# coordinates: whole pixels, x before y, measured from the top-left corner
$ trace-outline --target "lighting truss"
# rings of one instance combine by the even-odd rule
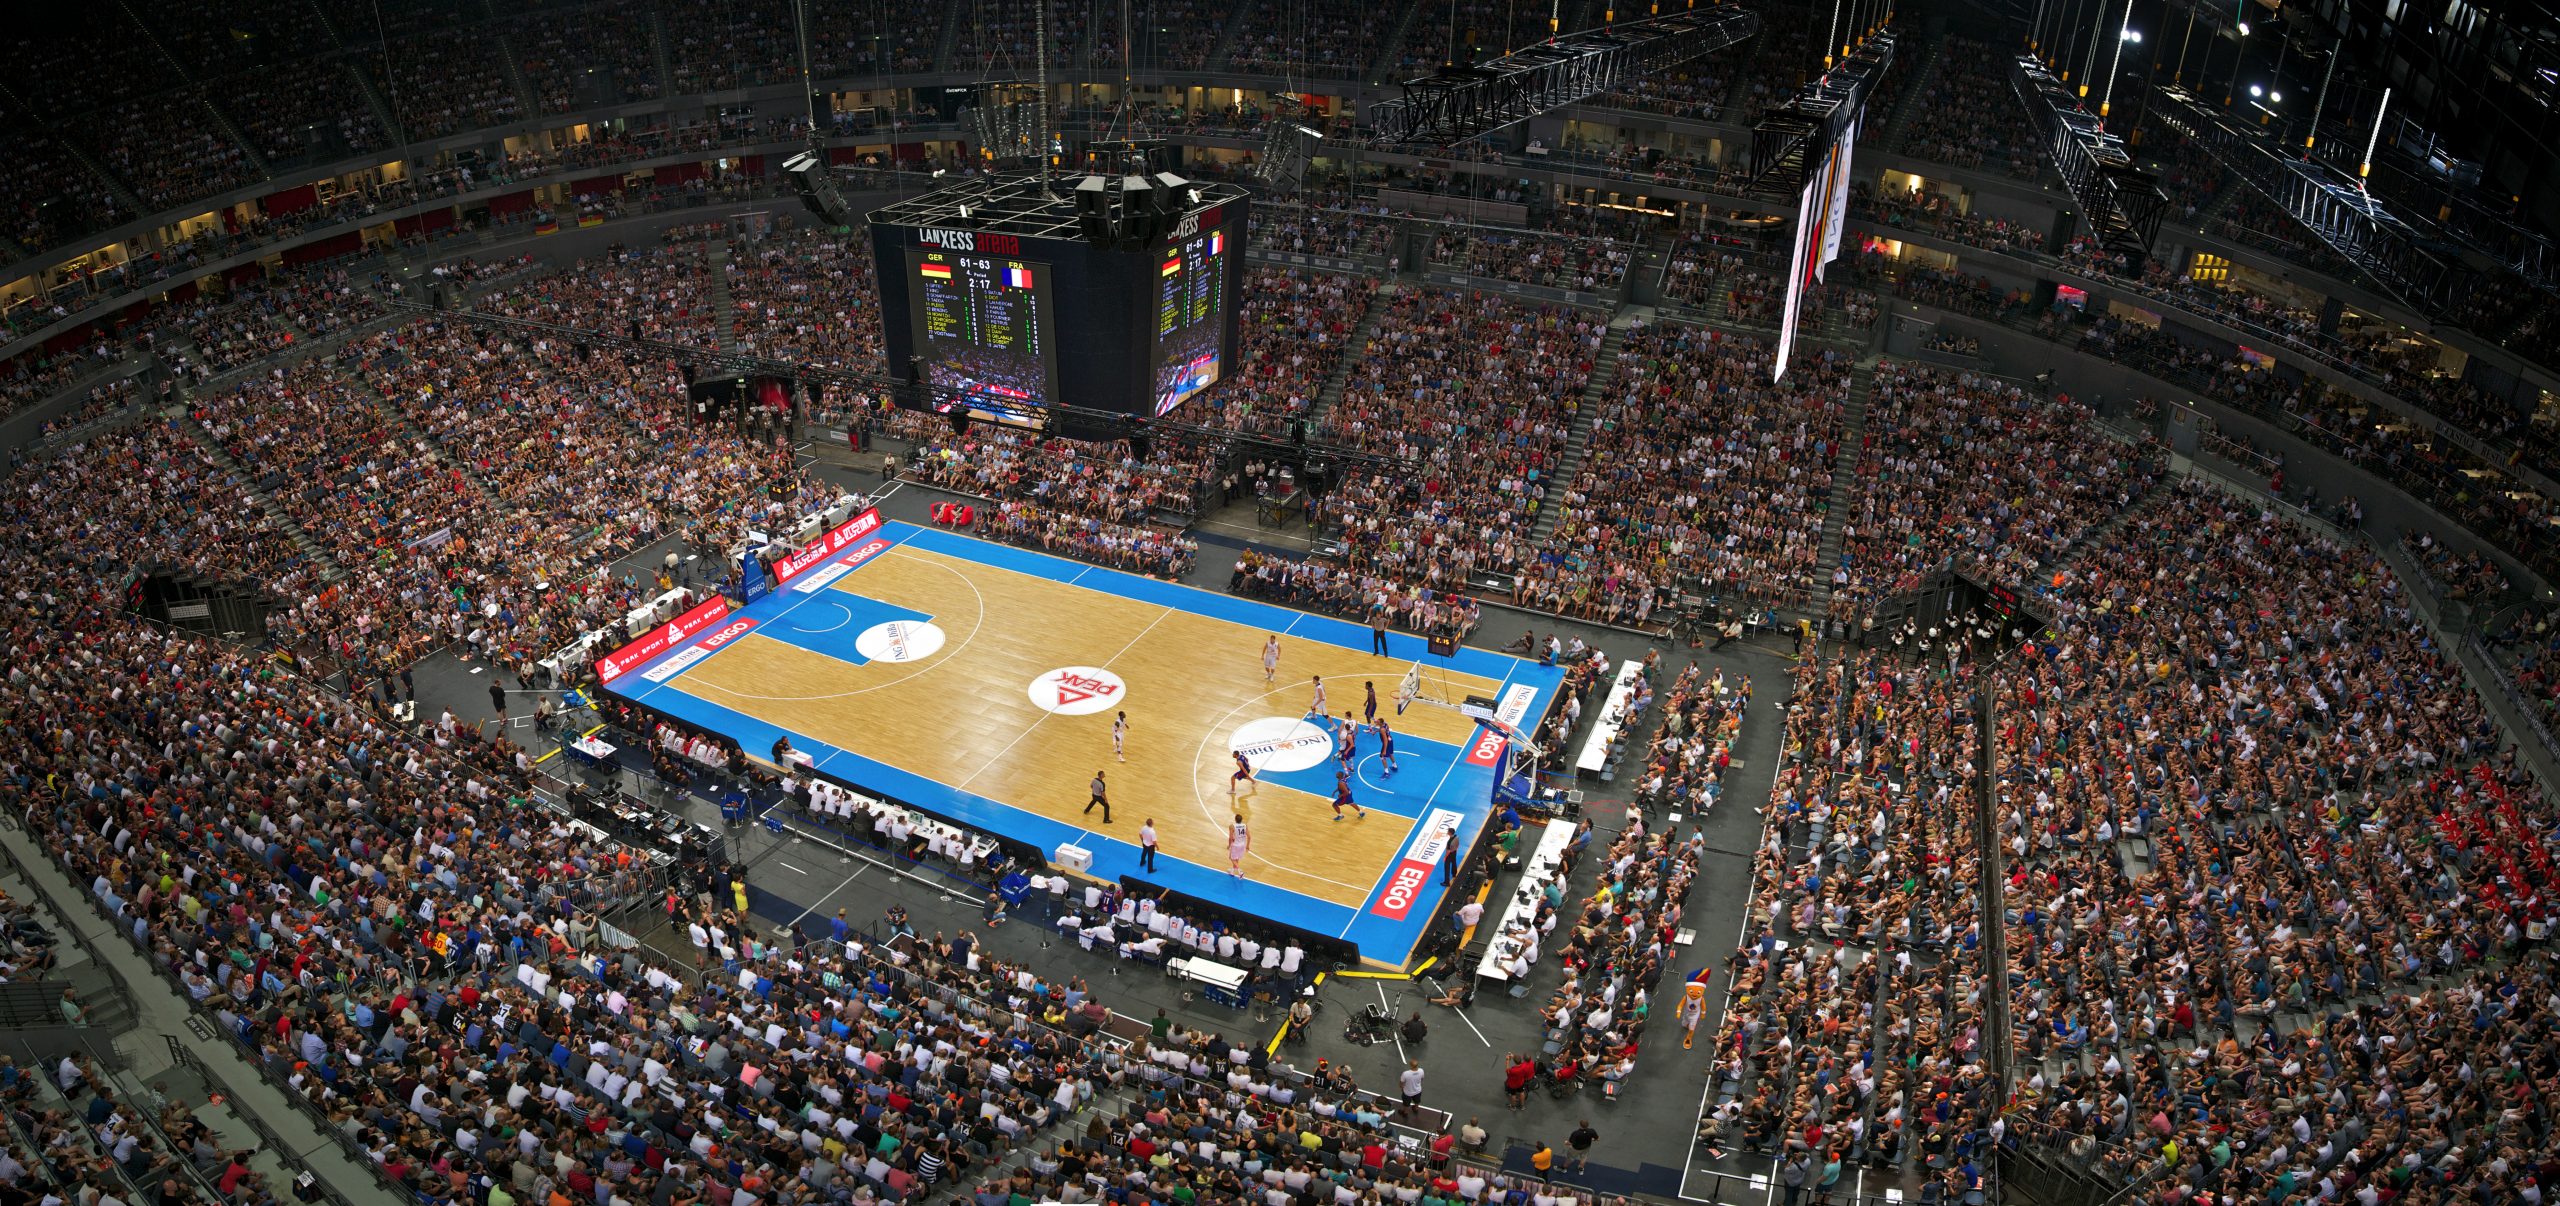
[[[1763,111],[1754,124],[1747,191],[1790,198],[1797,195],[1839,137],[1862,115],[1867,98],[1890,66],[1897,41],[1889,28],[1865,39],[1846,59],[1788,99]]]
[[[1372,135],[1382,144],[1452,145],[1539,114],[1610,92],[1642,77],[1737,44],[1758,32],[1759,15],[1729,3],[1558,37],[1473,66],[1446,66],[1430,75],[1401,83],[1402,96],[1369,107],[1365,114]]]
[[[2013,64],[2012,87],[2044,140],[2056,167],[2080,208],[2087,230],[2108,253],[2129,257],[2137,266],[2148,258],[2169,203],[2153,174],[2137,166],[2122,139],[2108,132],[2099,116],[2084,111],[2069,89],[2032,55],[2020,55]]]
[[[2457,302],[2470,277],[2457,250],[2441,233],[2392,213],[2378,198],[2357,187],[2356,178],[2318,160],[2305,160],[2259,129],[2233,121],[2180,85],[2157,85],[2154,111],[2168,127],[2203,149],[2244,184],[2285,210],[2316,238],[2382,288],[2420,311],[2442,315]]]
[[[2396,136],[2371,140],[2379,143],[2365,190],[2423,209],[2430,204],[2439,207],[2433,221],[2423,224],[2427,233],[2456,243],[2473,256],[2485,257],[2543,293],[2560,291],[2560,251],[2549,238],[2525,228],[2493,204],[2484,202],[2475,171],[2468,177],[2447,173],[2432,163],[2428,148],[2434,139],[2414,124],[2402,122]],[[2357,130],[2333,123],[2323,129],[2314,154],[2338,174],[2360,178],[2367,165],[2360,156],[2369,144]]]

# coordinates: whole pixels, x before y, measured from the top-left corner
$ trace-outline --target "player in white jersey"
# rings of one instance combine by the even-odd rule
[[[1239,878],[1243,877],[1241,866],[1242,859],[1250,852],[1250,838],[1248,825],[1241,813],[1234,813],[1229,846],[1232,874]]]
[[[1312,700],[1307,714],[1322,723],[1330,720],[1327,708],[1326,690],[1321,676],[1312,676]]]
[[[1125,711],[1115,713],[1111,737],[1116,761],[1126,762],[1124,746],[1127,723]]]
[[[1268,636],[1262,656],[1266,684],[1274,683],[1280,658],[1280,649],[1277,634]]]

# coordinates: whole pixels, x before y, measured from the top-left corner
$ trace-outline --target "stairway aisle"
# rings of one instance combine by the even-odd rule
[[[255,499],[273,523],[317,569],[324,582],[334,583],[344,580],[346,573],[284,509],[264,482],[252,479],[245,467],[233,457],[197,422],[187,421],[177,425],[204,450],[209,458]]]
[[[1368,76],[1372,81],[1383,80],[1395,73],[1396,60],[1416,21],[1417,15],[1424,6],[1419,0],[1407,0],[1402,6],[1403,10],[1388,36],[1382,40],[1375,58],[1371,61]]]
[[[970,6],[955,3],[946,6],[943,25],[936,43],[933,61],[937,69],[947,71],[957,69],[951,61],[955,51],[959,29],[964,13],[970,11]]]
[[[649,2],[646,6],[647,20],[653,51],[653,63],[659,96],[672,96],[676,94],[673,70],[673,56],[663,5]]]
[[[1375,292],[1366,303],[1361,317],[1344,343],[1307,414],[1306,420],[1311,433],[1319,426],[1340,401],[1353,363],[1367,354],[1367,347],[1395,292],[1406,287],[1388,283]]]
[[[2128,505],[2118,508],[2108,518],[2084,531],[2048,569],[2052,571],[2068,570],[2076,566],[2090,550],[2103,544],[2115,531],[2156,506],[2169,496],[2175,476],[2164,467],[2150,485]],[[2099,429],[2108,431],[2110,438],[2120,438],[2101,424]]]
[[[715,239],[706,244],[708,287],[708,302],[715,307],[715,333],[721,350],[734,351],[739,347],[736,303],[729,284],[728,269],[730,243],[725,239]]]
[[[1905,131],[1913,115],[1921,108],[1920,97],[1924,94],[1942,65],[1945,44],[1943,39],[1932,39],[1925,52],[1926,57],[1915,69],[1909,84],[1905,87],[1894,112],[1890,116],[1875,145],[1884,150],[1898,149]]]
[[[1554,532],[1563,508],[1558,503],[1559,484],[1569,487],[1581,471],[1593,441],[1597,413],[1617,378],[1626,329],[1647,314],[1634,308],[1622,309],[1608,326],[1576,410],[1574,427],[1563,455],[1546,478],[1538,500],[1538,515],[1531,539],[1531,548],[1543,548]]]
[[[1205,60],[1204,67],[1214,69],[1225,67],[1233,53],[1242,31],[1253,19],[1259,6],[1258,0],[1240,0],[1233,5],[1231,14]]]
[[[1873,356],[1860,360],[1852,372],[1850,389],[1845,403],[1839,453],[1835,462],[1811,591],[1811,604],[1818,611],[1830,603],[1832,573],[1842,564],[1848,515],[1862,502],[1865,492],[1861,477],[1867,418],[1870,410],[1877,362]]]
[[[544,112],[542,98],[523,70],[514,42],[514,29],[502,24],[492,24],[493,40],[497,48],[504,77],[519,100],[520,112],[527,115],[538,115]]]

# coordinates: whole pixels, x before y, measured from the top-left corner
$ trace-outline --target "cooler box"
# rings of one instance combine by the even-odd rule
[[[1052,861],[1054,865],[1075,873],[1084,873],[1089,870],[1092,859],[1090,851],[1070,843],[1060,845],[1055,851]]]

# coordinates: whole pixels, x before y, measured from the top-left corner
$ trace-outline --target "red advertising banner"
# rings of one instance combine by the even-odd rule
[[[1404,920],[1424,893],[1455,837],[1455,828],[1464,820],[1458,813],[1445,809],[1433,809],[1416,828],[1417,836],[1391,873],[1384,887],[1369,909],[1371,913],[1394,920]]]
[[[875,507],[857,514],[797,551],[772,563],[771,567],[778,585],[785,584],[792,578],[849,546],[878,529],[882,522]]]
[[[595,664],[601,679],[608,683],[716,623],[728,614],[729,606],[726,597],[716,596],[652,630],[638,639],[596,660]]]

